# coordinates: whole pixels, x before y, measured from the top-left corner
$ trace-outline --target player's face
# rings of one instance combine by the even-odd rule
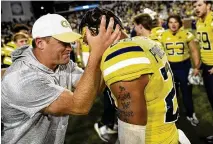
[[[170,18],[168,23],[169,29],[173,32],[179,31],[178,30],[180,26],[179,22],[174,18]]]
[[[49,41],[46,45],[45,51],[46,55],[49,55],[46,57],[50,57],[47,59],[51,61],[49,62],[52,63],[54,65],[67,64],[70,60],[70,53],[72,49],[71,48],[71,44],[69,43],[65,43],[60,41],[56,39],[51,37]]]
[[[20,47],[27,44],[28,43],[28,39],[26,38],[23,38],[19,39],[15,42],[18,48],[19,47]]]
[[[204,2],[203,0],[199,0],[195,2],[193,6],[194,7],[194,11],[197,16],[202,18],[202,17],[206,16],[207,12],[207,6]]]

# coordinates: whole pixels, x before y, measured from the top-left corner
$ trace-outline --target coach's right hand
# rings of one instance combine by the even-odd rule
[[[107,29],[105,28],[106,24],[106,17],[104,14],[102,17],[100,26],[98,35],[94,36],[93,36],[88,28],[86,28],[86,34],[88,43],[91,49],[91,54],[97,55],[96,56],[101,58],[101,57],[106,49],[119,37],[121,32],[119,26],[120,25],[116,25],[116,29],[113,31],[114,20],[111,16],[109,24]]]

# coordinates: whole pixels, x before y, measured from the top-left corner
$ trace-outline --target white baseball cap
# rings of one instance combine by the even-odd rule
[[[80,34],[73,32],[69,23],[63,16],[56,14],[47,14],[40,17],[40,18],[36,20],[32,28],[32,35],[33,39],[38,38],[46,37],[51,36],[60,41],[68,43],[72,42],[80,38],[81,36]]]

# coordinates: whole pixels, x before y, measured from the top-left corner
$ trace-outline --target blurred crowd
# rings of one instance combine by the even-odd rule
[[[158,13],[162,21],[162,23],[167,19],[169,15],[174,14],[182,15],[180,16],[183,18],[195,19],[194,18],[192,2],[187,1],[179,2],[181,1],[176,1],[172,2],[166,1],[158,2],[160,1],[119,1],[115,3],[114,3],[112,7],[107,7],[109,8],[117,15],[121,18],[122,21],[128,31],[133,27],[132,22],[132,18],[136,15],[142,12],[146,8],[152,9],[154,11]],[[74,13],[73,13],[67,18],[70,20],[72,28],[77,31],[77,28],[79,24],[84,12],[82,11]],[[100,7],[106,7],[108,6],[104,5],[106,3],[102,3],[101,2]]]
[[[161,24],[165,29],[165,22],[169,15],[174,14],[179,14],[184,19],[194,19],[193,12],[192,2],[186,1],[181,1],[183,2],[177,1],[170,2],[168,1],[161,1],[163,2],[155,1],[115,1],[110,1],[104,2],[106,1],[100,1],[100,7],[111,9],[115,14],[119,16],[123,23],[125,27],[127,33],[130,34],[133,27],[132,18],[136,15],[142,12],[146,8],[152,9],[154,11],[158,13],[161,20]],[[33,24],[35,20],[34,18],[29,19],[31,20],[26,21],[13,19],[13,21],[9,22],[2,22],[1,33],[1,46],[2,48],[6,46],[8,46],[13,48],[18,46],[13,42],[14,40],[14,35],[19,32],[20,32],[18,27],[23,27],[23,25],[28,28],[23,28],[29,32],[25,33],[29,36],[29,41],[31,37],[31,29]],[[76,11],[66,16],[66,17],[70,23],[73,30],[74,31],[78,32],[78,27],[85,12],[86,11]]]
[[[1,22],[1,41],[5,44],[13,39],[12,38],[12,37],[15,32],[16,34],[16,29],[15,31],[16,26],[21,24],[22,25],[26,25],[24,26],[28,27],[29,31],[29,34],[31,34],[31,29],[33,24],[35,20],[33,17],[29,20],[23,21],[25,20],[19,19],[20,20],[13,19],[13,21],[9,22]]]
[[[173,2],[165,1],[161,2],[157,1],[119,1],[115,2],[111,1],[112,5],[113,3],[113,5],[110,9],[117,15],[120,17],[128,31],[132,28],[132,17],[142,12],[144,8],[149,8],[157,12],[162,20],[166,20],[167,17],[172,14],[179,14],[184,18],[194,18],[193,16],[193,12],[192,3],[188,1],[182,1],[184,2],[177,1]],[[3,39],[3,42],[6,43],[11,40],[13,33],[13,27],[18,23],[25,24],[29,27],[29,31],[31,29],[33,22],[34,24],[35,19],[31,18],[30,20],[26,21],[13,19],[13,21],[9,22],[2,22],[1,33],[1,39]],[[78,12],[74,12],[68,16],[67,15],[68,20],[71,22],[71,26],[75,32],[76,31],[80,22],[85,11],[76,11]],[[100,3],[100,7],[105,7],[107,2],[101,2]],[[111,3],[109,1],[107,4]]]

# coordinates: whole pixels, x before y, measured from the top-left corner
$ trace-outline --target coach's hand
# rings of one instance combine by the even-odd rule
[[[86,34],[88,43],[91,49],[91,54],[95,54],[96,56],[101,57],[106,49],[118,38],[121,32],[120,31],[119,25],[116,25],[116,29],[113,31],[114,20],[111,16],[109,24],[107,29],[105,28],[106,24],[106,19],[105,15],[103,16],[102,17],[101,22],[98,35],[94,36],[93,36],[88,28],[86,28]]]

